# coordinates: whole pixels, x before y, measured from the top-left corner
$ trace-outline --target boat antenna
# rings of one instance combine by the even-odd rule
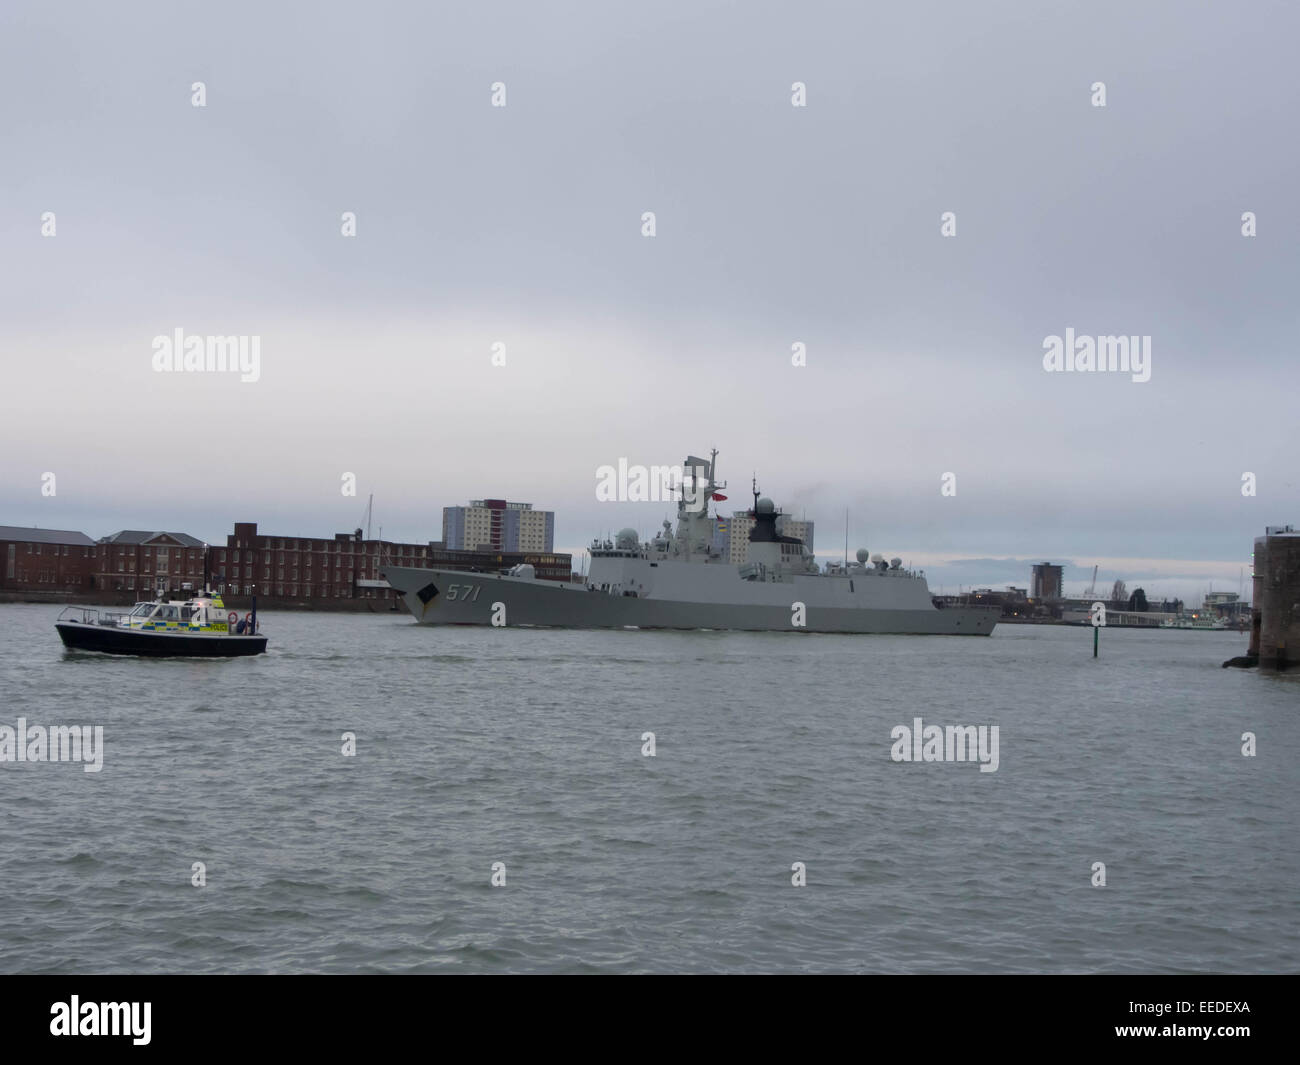
[[[370,532],[373,507],[373,492],[369,496],[367,512],[366,537],[367,542],[370,538]]]
[[[844,560],[845,569],[847,570],[848,536],[849,522],[849,515],[848,508],[846,508],[845,519],[845,537]]]

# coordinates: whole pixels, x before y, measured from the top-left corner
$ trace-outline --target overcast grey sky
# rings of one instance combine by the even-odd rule
[[[1027,558],[1062,560],[1172,593],[1235,582],[1263,525],[1300,519],[1296,400],[1300,14],[1286,3],[943,3],[43,4],[8,1],[0,11],[0,416],[0,522],[109,532],[122,527],[172,528],[215,539],[246,519],[275,534],[323,535],[356,526],[370,491],[386,538],[437,539],[443,506],[488,494],[557,510],[557,547],[581,548],[593,534],[631,524],[649,533],[671,508],[595,502],[595,467],[607,463],[671,464],[715,446],[739,507],[755,471],[764,493],[818,521],[819,554],[841,551],[847,509],[852,542],[927,565],[934,583],[1027,583]],[[152,339],[174,331],[261,337],[261,378],[153,372]],[[1044,371],[1044,337],[1075,333],[1151,336],[1151,379]],[[359,497],[341,495],[342,473],[356,473]],[[956,473],[957,495],[940,496],[942,473]],[[1255,473],[1258,496],[1242,497],[1242,473]],[[807,84],[807,107],[790,104],[795,81]],[[506,107],[491,106],[492,83],[506,84]],[[641,236],[644,211],[656,212],[656,236]],[[793,343],[807,345],[807,366],[791,366]],[[44,472],[57,474],[57,495],[40,494]],[[339,232],[346,211],[357,215],[356,237]],[[195,81],[206,84],[206,107],[191,106]],[[1255,212],[1257,236],[1241,235],[1245,211]],[[42,213],[55,213],[56,236],[42,236]],[[956,213],[956,236],[939,232],[946,211]],[[1093,106],[1093,83],[1105,82],[1106,107]]]

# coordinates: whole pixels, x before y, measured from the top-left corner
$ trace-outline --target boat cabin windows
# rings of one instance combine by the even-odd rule
[[[134,617],[148,617],[153,611],[155,604],[146,602],[137,604],[131,612],[129,616]]]

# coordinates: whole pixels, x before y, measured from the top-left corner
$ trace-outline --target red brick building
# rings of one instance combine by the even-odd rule
[[[214,582],[224,585],[225,595],[239,597],[261,596],[292,601],[315,601],[324,606],[327,600],[359,598],[388,600],[393,591],[378,577],[381,561],[401,559],[403,565],[427,565],[428,545],[404,544],[387,541],[361,539],[357,534],[340,533],[331,538],[313,538],[270,536],[259,533],[257,523],[236,523],[224,548],[213,548],[210,563]]]
[[[212,549],[210,563],[213,583],[221,584],[226,597],[248,598],[255,594],[268,600],[312,604],[327,608],[330,601],[357,599],[391,603],[399,597],[379,575],[385,565],[495,570],[523,562],[533,563],[540,578],[568,581],[572,562],[569,555],[497,554],[446,551],[440,541],[421,544],[362,539],[360,532],[335,534],[333,538],[315,538],[268,536],[259,532],[257,523],[236,523],[225,547]]]
[[[186,533],[123,530],[96,542],[95,588],[99,590],[136,593],[131,598],[151,598],[161,582],[169,592],[177,594],[201,588],[204,574],[204,542]]]
[[[0,526],[0,591],[80,594],[89,599],[122,603],[154,597],[160,586],[175,597],[201,588],[205,578],[204,555],[207,550],[208,580],[228,597],[245,601],[257,594],[267,605],[344,606],[343,600],[360,600],[377,607],[395,604],[400,598],[379,575],[386,564],[494,572],[522,563],[532,564],[540,579],[569,581],[572,557],[567,554],[528,552],[451,551],[438,541],[419,544],[363,539],[359,533],[340,533],[331,538],[276,537],[260,534],[256,523],[236,523],[224,546],[209,547],[189,533],[123,530],[95,541],[81,532]]]
[[[95,542],[83,533],[72,531],[0,526],[0,590],[11,591],[70,592],[84,591],[94,587]]]

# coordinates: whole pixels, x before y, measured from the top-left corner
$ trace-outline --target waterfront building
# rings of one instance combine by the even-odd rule
[[[1062,599],[1062,588],[1063,566],[1049,563],[1045,563],[1032,566],[1030,599],[1038,602]]]
[[[344,599],[392,599],[389,587],[378,574],[384,561],[400,561],[401,565],[428,566],[429,545],[365,539],[359,529],[351,533],[337,533],[330,537],[273,536],[260,533],[257,523],[236,523],[224,546],[213,549],[211,564],[214,581],[224,586],[226,595],[245,597],[255,594],[275,599],[319,602]]]
[[[94,586],[95,558],[95,541],[82,532],[49,529],[0,526],[0,590],[17,591],[73,592]]]
[[[1223,591],[1218,592],[1210,591],[1205,594],[1202,608],[1202,612],[1237,621],[1244,621],[1251,616],[1252,608],[1251,604],[1240,599],[1239,593]]]
[[[1027,598],[1026,589],[1007,585],[1004,589],[980,588],[956,595],[942,595],[934,598],[940,599],[948,606],[998,606],[1001,610],[1001,616],[1005,618],[1019,618],[1032,616],[1034,612]]]
[[[515,503],[500,499],[473,500],[468,506],[445,507],[443,511],[443,542],[448,550],[502,552],[552,552],[554,541],[554,511],[534,510],[531,503]]]
[[[381,574],[385,565],[419,566],[496,573],[524,563],[532,566],[539,580],[570,581],[572,555],[550,551],[462,551],[449,549],[444,542],[404,543],[363,538],[360,530],[325,538],[271,536],[261,533],[255,523],[236,523],[224,546],[207,544],[189,533],[124,529],[98,540],[76,531],[0,526],[0,592],[31,592],[92,595],[95,600],[126,602],[153,596],[160,588],[173,596],[201,588],[206,575],[209,583],[228,597],[246,600],[257,594],[265,604],[343,606],[343,600],[369,600],[396,603],[397,597]]]
[[[269,536],[260,532],[257,523],[236,523],[224,547],[213,548],[210,564],[214,582],[222,585],[226,595],[246,598],[256,594],[271,600],[327,606],[332,601],[355,599],[396,602],[396,595],[381,575],[385,566],[432,567],[495,572],[523,563],[533,565],[539,579],[570,580],[571,555],[537,551],[505,552],[451,550],[441,541],[409,543],[364,538],[360,529],[350,533],[337,533],[330,538]]]
[[[188,533],[138,530],[123,530],[96,541],[96,558],[94,588],[101,591],[124,591],[139,594],[130,597],[149,598],[160,585],[170,592],[178,593],[200,588],[204,574],[204,542]]]

